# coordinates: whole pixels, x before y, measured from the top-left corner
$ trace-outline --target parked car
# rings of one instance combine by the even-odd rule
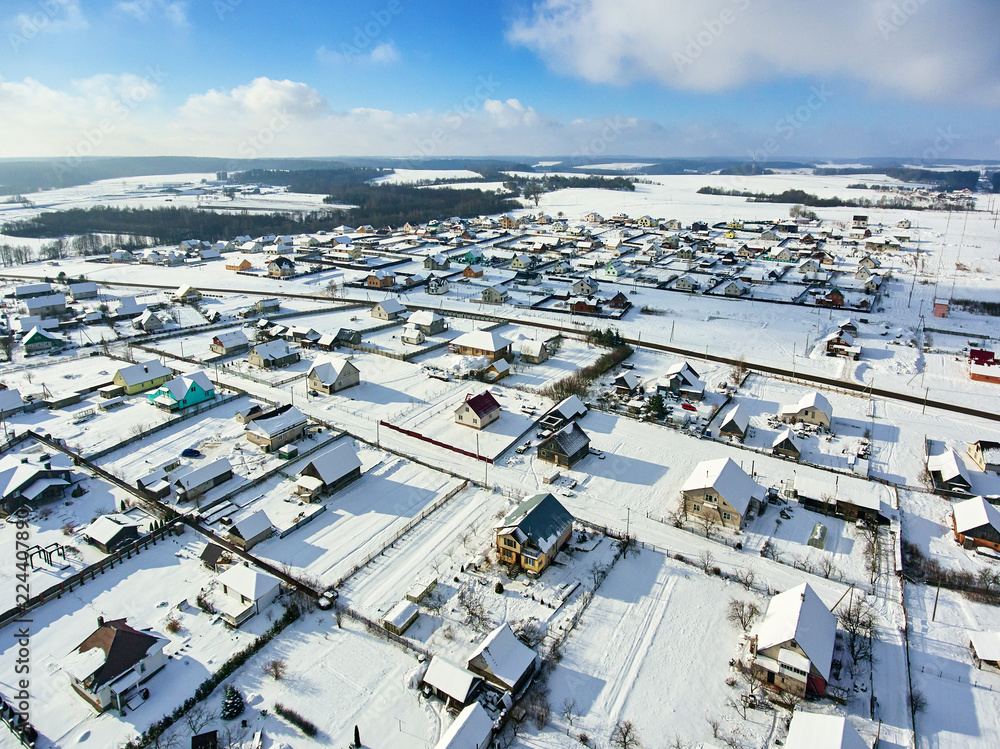
[[[181,451],[181,457],[188,458],[196,458],[201,457],[202,453],[198,450],[194,448],[187,448]]]

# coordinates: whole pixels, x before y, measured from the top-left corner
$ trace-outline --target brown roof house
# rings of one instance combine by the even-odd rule
[[[69,674],[74,690],[100,712],[112,707],[122,709],[131,693],[167,664],[163,651],[167,640],[152,633],[148,630],[140,631],[129,626],[125,618],[106,622],[102,617],[98,617],[98,628],[78,645],[62,663],[62,669]]]
[[[570,539],[573,527],[573,517],[551,493],[545,493],[525,498],[514,510],[505,517],[502,523],[496,530],[496,545],[501,561],[523,568],[530,574],[538,575],[548,566]]]
[[[501,414],[501,405],[489,391],[485,391],[475,396],[468,394],[465,400],[455,411],[455,421],[460,424],[480,430],[499,419]]]

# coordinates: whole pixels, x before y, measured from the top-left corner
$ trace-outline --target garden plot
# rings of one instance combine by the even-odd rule
[[[789,302],[797,302],[806,291],[808,286],[789,282],[777,282],[772,284],[751,284],[750,289],[750,300]]]
[[[523,387],[539,392],[577,371],[594,363],[605,350],[588,344],[579,340],[564,337],[559,341],[557,350],[550,354],[549,358],[540,364],[531,364],[520,360],[514,364],[512,374],[501,380],[499,384],[508,387]],[[539,331],[537,336],[543,340],[547,333]]]
[[[54,361],[45,357],[32,357],[26,360],[24,366],[13,366],[9,363],[0,367],[0,375],[3,379],[3,384],[12,389],[18,389],[22,395],[37,394],[38,399],[43,397],[45,388],[53,395],[60,395],[90,389],[100,385],[110,384],[117,370],[123,366],[123,362],[102,355],[92,356],[84,356],[69,359]]]
[[[245,354],[223,365],[226,371],[235,375],[254,379],[264,384],[279,385],[294,380],[304,379],[317,358],[321,356],[323,352],[318,351],[308,352],[297,345],[289,342],[289,349],[300,352],[300,360],[286,366],[267,369],[251,365],[248,361]]]
[[[324,585],[332,584],[388,542],[402,527],[415,518],[429,505],[460,484],[457,479],[368,447],[359,451],[364,476],[323,501],[328,510],[283,539],[274,537],[255,546],[253,553],[278,565],[286,565],[297,572],[318,580]],[[244,514],[260,508],[267,511],[268,503],[284,502],[284,489],[244,508]]]
[[[913,689],[926,699],[926,708],[916,715],[917,746],[921,749],[983,749],[996,746],[1000,729],[1000,674],[988,665],[977,671],[969,645],[970,633],[996,631],[996,607],[970,601],[957,592],[941,588],[939,597],[932,586],[906,585],[906,599],[910,619],[909,648]]]
[[[85,474],[76,473],[73,478],[86,493],[82,496],[74,498],[68,492],[65,499],[45,504],[30,512],[28,518],[30,539],[26,548],[45,547],[55,544],[64,547],[65,557],[53,554],[53,565],[47,564],[42,556],[36,555],[29,575],[32,594],[36,594],[106,557],[104,553],[87,541],[82,532],[89,524],[102,515],[115,512],[131,496],[103,481]],[[16,525],[9,521],[0,523],[0,600],[14,602],[17,579]],[[140,526],[140,533],[146,533],[154,520],[138,509],[127,512]]]
[[[1000,564],[994,559],[973,550],[965,550],[955,539],[952,522],[953,505],[960,500],[951,501],[943,497],[922,492],[900,490],[900,503],[905,512],[902,516],[903,539],[916,547],[930,560],[949,570],[968,572],[976,576],[983,570],[994,572],[1000,571]]]
[[[536,395],[502,388],[497,385],[490,387],[474,381],[466,381],[464,389],[455,392],[449,397],[408,413],[392,421],[393,425],[447,445],[470,451],[474,450],[484,458],[495,459],[517,441],[519,437],[530,431],[538,418],[552,406],[551,401]],[[455,412],[470,395],[477,395],[488,390],[501,406],[500,418],[479,430],[455,422]]]
[[[236,632],[189,604],[213,577],[198,559],[205,542],[189,530],[180,537],[171,536],[62,597],[31,612],[31,720],[41,735],[40,746],[68,746],[86,742],[87,746],[118,747],[183,702],[203,680],[256,634],[270,626],[267,615],[255,617]],[[108,620],[127,618],[128,624],[138,629],[151,628],[158,636],[166,638],[167,665],[146,684],[151,694],[148,701],[135,703],[122,717],[116,710],[99,714],[71,689],[69,676],[60,668],[67,655],[96,629],[98,615]],[[5,685],[17,683],[14,670],[18,647],[16,638],[6,637],[0,653],[0,681]],[[171,634],[166,625],[176,617],[181,629]],[[6,699],[12,697],[9,687],[0,685]]]
[[[575,700],[575,717],[570,734],[575,737],[581,733],[603,740],[620,720],[632,721],[645,745],[665,745],[676,736],[688,744],[712,743],[712,731],[707,719],[719,719],[722,735],[736,734],[745,745],[759,745],[772,734],[772,713],[749,711],[745,722],[726,703],[737,694],[726,682],[734,673],[728,663],[740,653],[740,631],[725,620],[730,597],[750,598],[743,590],[654,552],[644,551],[637,556],[619,561],[597,592],[589,608],[563,648],[563,658],[549,677],[550,701],[556,714],[568,700]],[[541,733],[525,724],[531,747],[568,747],[566,719],[559,720]]]

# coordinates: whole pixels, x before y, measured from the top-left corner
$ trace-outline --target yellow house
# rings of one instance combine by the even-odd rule
[[[169,368],[155,360],[147,362],[134,364],[120,369],[115,373],[113,380],[114,385],[124,388],[126,394],[131,395],[159,387],[173,377],[173,371]]]
[[[547,567],[570,539],[573,527],[573,516],[549,493],[527,497],[503,520],[503,524],[496,529],[496,543],[500,562],[524,568],[529,574],[538,575]]]

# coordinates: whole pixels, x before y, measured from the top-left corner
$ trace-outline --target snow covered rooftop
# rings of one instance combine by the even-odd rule
[[[969,636],[973,648],[977,657],[982,660],[996,662],[1000,661],[1000,633],[996,632],[971,632]]]
[[[964,464],[953,449],[948,449],[943,452],[935,455],[929,456],[927,460],[927,466],[929,471],[939,473],[942,480],[946,482],[959,478],[963,479],[966,485],[971,485],[968,473]]]
[[[347,441],[342,441],[329,451],[315,457],[299,472],[299,477],[311,466],[318,474],[323,483],[329,485],[334,483],[361,466],[361,462],[352,445]]]
[[[157,379],[165,376],[169,378],[173,374],[172,370],[156,360],[152,360],[145,362],[141,362],[124,367],[118,370],[117,374],[121,376],[125,386],[128,387]]]
[[[307,423],[307,417],[295,407],[290,407],[285,410],[265,415],[251,421],[245,425],[245,431],[254,433],[263,437],[270,438],[294,428]]]
[[[587,414],[587,408],[579,398],[575,395],[571,395],[558,404],[552,411],[565,419],[571,419]]]
[[[314,364],[308,372],[308,377],[316,377],[325,385],[333,385],[341,375],[346,367],[350,366],[354,366],[349,360],[343,357],[329,357]]]
[[[745,514],[753,498],[761,499],[764,495],[764,489],[730,458],[720,458],[700,462],[682,487],[682,492],[695,491],[711,488],[741,515]]]
[[[509,346],[511,342],[493,331],[474,331],[463,334],[452,341],[452,345],[484,351],[495,352],[501,351]]]
[[[263,510],[259,510],[237,522],[232,526],[231,531],[236,532],[242,539],[250,539],[259,534],[272,527],[271,520]]]
[[[280,585],[280,581],[272,576],[243,564],[238,564],[230,567],[217,578],[219,584],[224,585],[252,601],[256,601],[265,596]]]
[[[504,623],[491,632],[483,642],[470,657],[469,662],[481,656],[494,676],[512,689],[525,673],[529,671],[534,663],[535,655],[534,651],[517,639],[508,624]]]
[[[124,527],[138,527],[138,523],[127,516],[116,512],[115,514],[105,515],[98,518],[94,521],[85,529],[84,534],[89,538],[101,544],[108,544]]]
[[[524,539],[529,541],[544,553],[548,552],[572,523],[574,518],[551,493],[533,495],[526,498],[510,513],[505,517],[502,524],[498,529],[499,533],[513,533],[516,529]]]
[[[964,534],[969,531],[989,525],[1000,534],[1000,510],[989,503],[982,497],[975,497],[956,503],[953,507],[953,512],[956,532]]]
[[[802,584],[772,597],[763,618],[754,626],[753,631],[757,638],[757,651],[763,650],[794,640],[823,678],[828,679],[834,648],[837,624],[835,615],[831,612],[808,584]]]
[[[179,485],[183,490],[187,491],[213,480],[221,476],[232,472],[232,468],[228,459],[222,458],[209,464],[205,465],[175,479],[174,483]]]
[[[850,723],[842,716],[795,711],[785,743],[785,749],[868,749],[868,745],[860,736]]]
[[[438,656],[433,656],[422,681],[461,703],[465,703],[476,684],[481,679],[469,671]]]
[[[492,739],[493,720],[479,702],[475,702],[464,709],[436,744],[434,749],[484,749]]]

